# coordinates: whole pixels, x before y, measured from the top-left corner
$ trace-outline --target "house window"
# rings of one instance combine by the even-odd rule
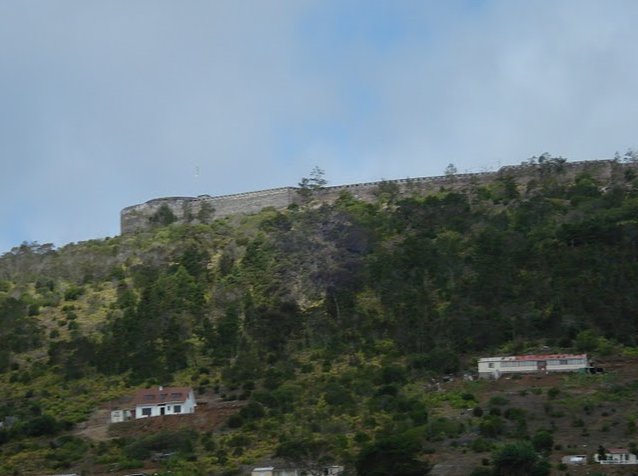
[[[142,415],[145,416],[151,416],[152,412],[152,410],[149,406],[149,408],[143,408],[142,411]]]
[[[490,368],[494,368],[494,363],[489,363],[488,366]]]
[[[174,405],[173,408],[173,413],[181,413],[181,405]]]

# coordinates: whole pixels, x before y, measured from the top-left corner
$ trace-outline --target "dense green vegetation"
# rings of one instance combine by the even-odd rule
[[[1,474],[29,467],[27,460],[52,469],[114,464],[135,469],[155,451],[178,452],[165,466],[180,474],[227,474],[272,455],[307,466],[338,462],[364,474],[427,474],[433,442],[457,438],[472,430],[479,433],[474,451],[494,451],[492,467],[476,469],[503,474],[547,474],[543,455],[553,450],[551,432],[529,434],[523,410],[492,403],[485,415],[470,391],[437,393],[423,389],[434,376],[474,369],[473,359],[481,353],[520,352],[543,345],[555,350],[575,350],[602,354],[636,348],[638,297],[638,182],[630,165],[620,179],[601,184],[594,172],[565,177],[559,160],[552,159],[525,185],[504,174],[489,186],[425,196],[398,194],[381,186],[376,203],[364,203],[345,193],[333,204],[314,203],[310,187],[304,206],[217,221],[210,225],[174,225],[166,212],[153,220],[166,226],[151,232],[68,245],[57,250],[49,245],[25,244],[0,257],[0,380],[7,390],[0,405]],[[142,385],[190,384],[200,391],[247,402],[220,431],[150,435],[134,442],[122,438],[96,444],[68,434],[98,405]],[[433,411],[442,405],[457,409],[474,407],[473,426]]]

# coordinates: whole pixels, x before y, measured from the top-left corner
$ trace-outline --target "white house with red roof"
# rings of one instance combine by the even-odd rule
[[[134,410],[134,418],[137,419],[158,416],[184,414],[194,413],[196,405],[194,394],[192,388],[188,387],[166,387],[160,386],[158,387],[138,390],[135,395],[133,400]]]
[[[594,460],[601,464],[621,464],[634,465],[638,464],[638,460],[635,454],[631,453],[628,449],[624,448],[608,448],[605,453],[605,459],[601,458],[599,454],[594,454]]]
[[[529,355],[498,357],[488,357],[479,359],[478,364],[478,369],[479,377],[486,378],[498,378],[502,375],[507,374],[513,374],[541,372],[570,372],[583,371],[591,366],[586,354],[542,354],[540,355]]]
[[[273,466],[267,466],[263,467],[256,467],[251,472],[251,476],[300,476],[304,475],[317,474],[317,471],[312,471],[294,468],[284,468]],[[330,466],[326,466],[320,470],[322,476],[340,476],[344,471],[344,467],[339,465],[334,465]]]

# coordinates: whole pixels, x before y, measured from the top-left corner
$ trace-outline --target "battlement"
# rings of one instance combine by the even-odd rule
[[[182,223],[209,223],[216,219],[238,214],[247,214],[256,213],[267,207],[283,209],[293,204],[300,204],[302,200],[298,187],[280,187],[271,189],[216,196],[202,195],[195,197],[166,197],[153,199],[141,204],[134,205],[124,208],[121,212],[121,230],[123,234],[147,230],[155,226],[171,222]],[[425,195],[438,192],[443,188],[450,190],[464,190],[471,186],[486,185],[504,175],[513,177],[520,187],[532,180],[537,179],[544,169],[543,163],[524,163],[520,165],[503,166],[497,171],[399,179],[331,186],[324,187],[316,192],[312,199],[331,204],[344,192],[348,192],[358,199],[371,202],[376,199],[380,187],[394,184],[398,194],[415,193]],[[573,180],[575,176],[582,172],[588,172],[601,181],[609,181],[628,165],[614,160],[594,160],[596,161],[561,162],[559,174],[562,180]]]

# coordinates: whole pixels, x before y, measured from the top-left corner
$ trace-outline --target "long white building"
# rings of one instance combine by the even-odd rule
[[[478,369],[479,377],[484,378],[498,378],[504,374],[528,373],[541,372],[545,373],[550,372],[571,372],[580,371],[586,369],[590,366],[589,360],[586,354],[548,354],[546,355],[529,355],[481,358],[478,362]]]

